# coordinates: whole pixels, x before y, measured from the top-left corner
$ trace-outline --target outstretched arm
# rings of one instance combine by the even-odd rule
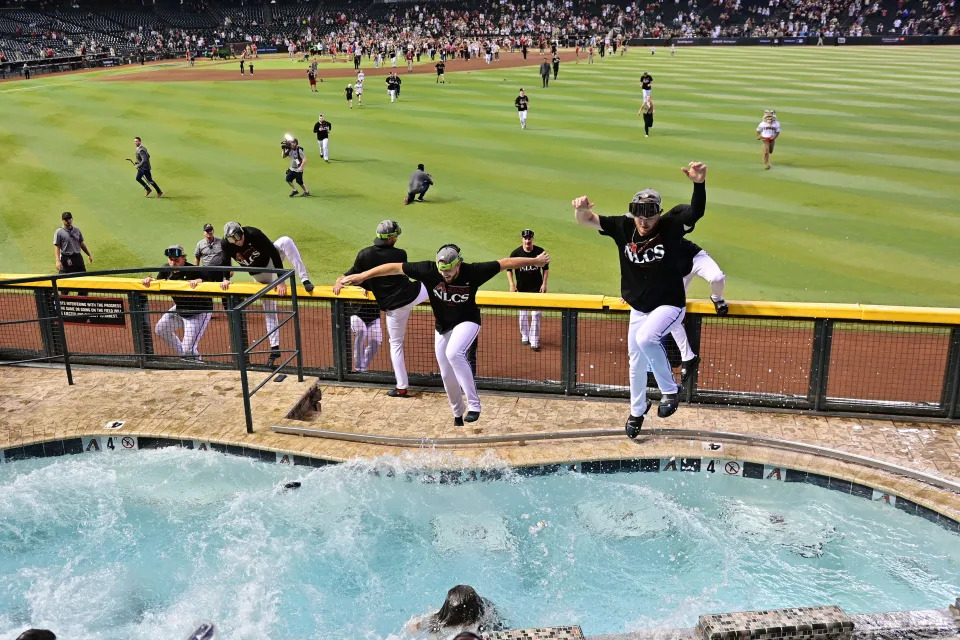
[[[343,277],[341,281],[344,286],[357,285],[371,278],[394,275],[404,275],[403,267],[403,263],[387,263],[357,274],[350,275]]]
[[[679,218],[685,227],[691,227],[704,215],[706,198],[705,191],[705,187],[706,165],[699,162],[690,162],[687,167],[681,169],[694,184],[694,188],[691,202],[689,207],[684,207],[682,211],[677,212]]]
[[[501,270],[519,269],[530,266],[543,267],[550,263],[550,257],[548,253],[544,252],[533,258],[505,258],[498,261]]]
[[[575,218],[577,223],[598,230],[602,229],[600,224],[599,217],[592,210],[595,204],[591,202],[587,196],[582,196],[573,200],[572,204],[575,210]]]

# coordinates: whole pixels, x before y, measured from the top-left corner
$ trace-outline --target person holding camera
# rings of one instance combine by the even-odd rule
[[[290,165],[286,173],[286,181],[292,190],[289,197],[294,197],[298,195],[306,196],[310,195],[309,189],[305,186],[303,179],[303,171],[306,164],[306,156],[304,150],[300,147],[296,138],[287,138],[281,144],[283,158],[290,157]],[[303,189],[302,194],[299,193],[294,185],[294,181]]]

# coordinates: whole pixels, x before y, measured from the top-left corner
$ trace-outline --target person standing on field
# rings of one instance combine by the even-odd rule
[[[325,162],[329,163],[329,156],[328,149],[329,135],[332,130],[332,124],[328,121],[325,120],[323,114],[319,114],[318,118],[318,122],[314,124],[313,130],[317,137],[319,149]]]
[[[560,65],[560,58],[558,54],[554,53],[552,60],[553,72],[553,79],[556,80],[557,78]]]
[[[550,70],[550,66],[546,58],[544,57],[540,66],[540,72],[542,83],[542,87],[544,88],[548,87],[549,83]]]
[[[649,130],[653,127],[654,121],[654,106],[651,98],[647,96],[637,114],[643,116],[645,131],[645,137],[649,137]]]
[[[445,83],[445,63],[441,60],[440,62],[436,63],[435,68],[436,66],[437,78],[436,83]]]
[[[766,170],[771,169],[770,157],[774,150],[775,141],[780,134],[781,129],[780,124],[777,119],[775,110],[765,110],[763,118],[756,131],[756,138],[762,142],[762,159]]]
[[[137,169],[137,174],[136,179],[146,190],[145,197],[149,197],[151,193],[150,185],[155,189],[158,197],[162,197],[163,192],[157,183],[153,181],[151,168],[150,155],[145,146],[143,146],[140,137],[135,137],[134,142],[137,149],[134,164]]]
[[[528,109],[529,99],[525,94],[523,89],[521,87],[519,94],[515,100],[515,105],[518,111],[521,127],[521,129],[526,129],[526,124]]]
[[[387,394],[392,397],[408,398],[409,381],[405,364],[404,343],[409,316],[415,307],[428,299],[428,292],[422,283],[414,282],[401,274],[368,279],[362,284],[363,288],[372,292],[381,310],[385,312],[391,360],[396,379],[396,387]],[[378,225],[373,245],[361,250],[357,255],[353,266],[342,276],[338,278],[333,287],[333,294],[338,295],[349,277],[384,264],[407,262],[407,255],[405,251],[396,247],[401,230],[397,221],[385,220]]]
[[[81,252],[86,253],[91,264],[93,260],[92,256],[85,243],[82,232],[72,224],[72,212],[63,212],[61,217],[62,226],[57,229],[54,236],[55,258],[57,272],[61,274],[86,272],[86,267]]]
[[[352,110],[353,104],[353,88],[352,84],[348,84],[344,92],[350,109]]]
[[[677,205],[663,216],[659,192],[648,188],[636,193],[630,204],[628,213],[620,216],[599,216],[593,212],[594,205],[586,195],[572,201],[577,222],[594,229],[613,239],[618,249],[621,277],[621,296],[631,307],[628,342],[631,408],[625,427],[627,436],[633,438],[639,435],[644,419],[652,404],[646,399],[646,363],[650,364],[662,395],[658,411],[658,417],[665,418],[676,412],[679,404],[679,390],[661,340],[683,320],[686,300],[680,265],[680,248],[682,237],[692,229],[705,212],[706,194],[705,189],[706,165],[693,161],[682,171],[695,184],[690,205]]]
[[[546,293],[549,273],[549,264],[541,266],[531,265],[506,271],[511,292],[538,293]],[[519,325],[522,345],[529,345],[534,352],[540,351],[540,331],[542,311],[538,310],[530,311],[523,309],[519,311]],[[544,253],[544,249],[534,244],[534,232],[530,229],[524,229],[521,234],[521,245],[510,254],[510,258],[534,258]]]
[[[643,96],[644,100],[652,96],[651,95],[653,78],[649,73],[645,72],[640,79]]]
[[[307,161],[305,153],[298,143],[297,138],[291,138],[289,147],[282,148],[282,158],[290,157],[290,165],[285,175],[286,182],[292,190],[288,197],[294,197],[298,195],[298,191],[294,185],[295,181],[302,189],[302,197],[310,196],[310,193],[303,180],[303,172]]]

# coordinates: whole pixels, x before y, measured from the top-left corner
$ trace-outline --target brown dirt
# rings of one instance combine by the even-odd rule
[[[241,76],[238,72],[239,67],[214,69],[181,67],[154,71],[148,74],[129,74],[104,77],[101,81],[134,82],[232,81],[280,80],[301,80],[306,84],[306,65],[301,69],[257,69],[254,75],[247,74]],[[472,58],[468,61],[448,58],[445,72],[449,73],[529,66],[539,66],[542,57],[537,54],[528,54],[528,59],[524,60],[522,53],[501,53],[500,61],[487,65],[483,58]],[[372,67],[372,62],[365,58],[361,66],[366,77],[385,76],[391,71],[395,71],[402,77],[409,75],[405,64],[398,61],[398,65],[395,69],[388,66],[377,69]],[[321,68],[318,73],[318,79],[355,77],[357,72],[353,68],[353,63],[344,61],[342,68]],[[435,75],[436,71],[433,63],[415,65],[412,73]]]

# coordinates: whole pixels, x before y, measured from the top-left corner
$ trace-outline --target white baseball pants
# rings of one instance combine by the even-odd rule
[[[179,356],[195,357],[201,359],[197,346],[211,319],[213,313],[202,313],[188,317],[183,317],[176,313],[176,305],[173,305],[160,319],[154,329],[154,333]],[[176,331],[183,330],[183,339],[178,338]]]
[[[651,89],[642,89],[643,96],[644,102],[651,94]]]
[[[350,324],[353,337],[353,366],[356,371],[365,372],[381,346],[382,340],[382,331],[379,317],[367,325],[359,316],[353,315],[350,318]]]
[[[390,346],[390,356],[396,379],[396,389],[407,389],[409,385],[408,377],[405,365],[404,342],[409,316],[414,307],[428,299],[428,293],[425,286],[421,284],[420,292],[416,299],[407,305],[385,312],[387,329]]]
[[[279,331],[277,330],[278,324],[278,318],[276,313],[277,305],[274,298],[266,296],[261,299],[261,306],[267,313],[263,314],[265,320],[266,330],[269,335],[269,343],[271,347],[279,347],[280,339]],[[270,273],[257,273],[252,275],[253,279],[262,284],[268,284],[272,282],[277,278],[276,274]]]
[[[396,94],[395,90],[390,89],[392,90],[388,90],[388,95],[389,93],[391,104],[395,101]]]
[[[525,128],[526,124],[527,116],[527,110],[522,110],[518,112],[521,125],[522,128]]]
[[[646,408],[646,383],[647,363],[651,365],[659,390],[665,394],[677,393],[678,389],[662,340],[666,334],[681,324],[686,310],[679,307],[663,305],[646,314],[631,308],[628,332],[628,345],[631,409],[631,415],[641,416]]]
[[[535,311],[521,310],[519,313],[519,322],[521,337],[523,341],[529,341],[531,347],[539,347],[540,341],[541,311]]]
[[[327,161],[329,158],[328,150],[328,146],[329,138],[326,138],[322,140],[318,140],[319,149],[324,160]]]
[[[274,244],[281,256],[281,259],[291,264],[302,282],[310,279],[297,246],[290,237],[284,236],[277,239]]]
[[[435,352],[444,386],[454,417],[462,417],[467,410],[481,412],[481,405],[473,374],[468,358],[468,354],[477,337],[480,326],[474,322],[465,321],[457,325],[451,330],[445,333],[435,332]],[[466,402],[463,401],[466,393]]]
[[[684,278],[685,291],[687,290],[694,276],[699,276],[707,281],[711,288],[711,299],[722,300],[725,283],[725,275],[719,266],[705,250],[701,250],[694,256],[692,269]],[[680,351],[682,360],[689,361],[696,356],[691,347],[684,327],[681,322],[671,333],[675,340]]]

